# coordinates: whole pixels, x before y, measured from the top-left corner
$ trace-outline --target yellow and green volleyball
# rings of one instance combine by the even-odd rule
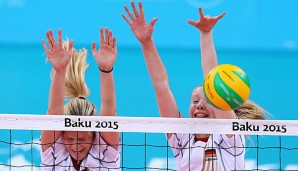
[[[243,104],[248,98],[250,93],[250,82],[248,77],[246,73],[240,68],[234,65],[228,64],[223,64],[215,67],[207,74],[204,80],[203,87],[204,93],[207,100],[210,104],[217,108],[224,110],[232,110],[237,108]]]

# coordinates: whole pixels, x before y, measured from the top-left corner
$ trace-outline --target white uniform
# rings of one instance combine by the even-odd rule
[[[80,167],[80,171],[82,170],[95,171],[120,171],[120,160],[119,149],[118,151],[106,144],[106,143],[99,135],[97,132],[94,139],[93,144],[86,158],[82,162]],[[73,166],[71,157],[69,153],[66,149],[64,145],[62,140],[62,136],[61,136],[54,145],[43,152],[41,150],[41,163],[42,161],[41,171],[77,171]]]
[[[218,134],[210,136],[207,142],[197,141],[196,143],[194,139],[195,136],[191,134],[173,134],[168,141],[171,147],[174,154],[177,166],[179,171],[216,171],[244,170],[245,166],[244,158],[245,152],[244,143],[245,145],[245,139],[243,135],[236,135],[230,138],[225,135],[220,135]]]

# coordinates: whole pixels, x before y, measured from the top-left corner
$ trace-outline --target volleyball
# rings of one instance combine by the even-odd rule
[[[250,93],[250,82],[248,77],[246,73],[240,68],[234,65],[228,64],[223,64],[215,67],[211,70],[209,72],[206,76],[204,80],[203,87],[204,93],[207,100],[210,104],[219,109],[226,110],[233,110],[237,108],[243,104],[248,98]]]

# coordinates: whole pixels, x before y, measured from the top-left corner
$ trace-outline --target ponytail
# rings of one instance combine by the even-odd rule
[[[65,93],[64,95],[66,99],[71,100],[65,105],[64,110],[64,114],[67,115],[90,116],[96,116],[97,112],[95,106],[89,101],[85,99],[90,95],[90,91],[85,82],[85,72],[88,66],[87,61],[86,63],[87,54],[87,50],[83,48],[78,51],[77,52],[74,48],[72,55],[71,60],[67,68],[65,82]],[[63,47],[67,52],[69,45],[68,47],[69,42],[67,41],[63,43]]]

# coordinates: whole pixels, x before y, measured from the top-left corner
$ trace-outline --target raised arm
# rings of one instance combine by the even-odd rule
[[[123,14],[121,15],[129,25],[136,38],[138,39],[142,46],[142,50],[145,58],[146,63],[153,85],[155,89],[158,106],[161,117],[180,117],[180,115],[173,95],[170,89],[168,80],[168,76],[164,66],[160,57],[157,50],[152,37],[155,22],[159,19],[155,18],[151,20],[150,24],[147,24],[145,19],[143,7],[141,2],[139,2],[139,7],[140,13],[136,8],[134,2],[130,2],[132,7],[134,16],[130,11],[126,5],[124,7],[131,21]]]
[[[65,76],[68,63],[69,64],[72,54],[73,45],[73,41],[70,41],[69,45],[68,50],[65,50],[62,45],[62,32],[59,28],[58,33],[58,45],[56,42],[51,29],[46,34],[47,39],[48,43],[48,47],[43,39],[42,44],[46,53],[47,57],[53,68],[52,82],[50,88],[47,115],[64,115],[64,102],[65,80]],[[50,147],[61,135],[61,131],[42,131],[41,139],[42,147],[43,152]]]
[[[222,13],[221,15],[214,17],[206,16],[205,17],[201,8],[199,8],[200,19],[196,22],[188,19],[188,23],[194,26],[198,29],[200,30],[201,37],[200,42],[201,40],[201,51],[202,69],[205,77],[210,70],[214,67],[218,65],[217,58],[217,56],[213,41],[212,32],[213,27],[214,27],[218,20],[220,20],[225,14],[226,13]],[[237,118],[236,117],[235,113],[233,110],[227,111],[220,110],[216,108],[214,108],[214,110],[216,118],[231,119]]]
[[[105,30],[105,35],[104,33],[104,29],[100,27],[100,47],[98,51],[96,49],[96,45],[94,41],[92,44],[92,52],[95,59],[100,70],[100,91],[101,101],[100,116],[116,116],[116,103],[115,90],[113,74],[112,72],[114,63],[116,59],[117,53],[117,49],[116,38],[112,36],[112,31],[107,28]],[[114,148],[117,148],[117,144],[119,144],[119,137],[120,137],[119,133],[107,132],[101,132],[100,134],[106,142],[110,145],[115,145]]]
[[[214,67],[218,65],[217,57],[212,35],[212,30],[215,25],[219,19],[220,20],[225,14],[226,13],[222,13],[221,15],[215,17],[205,16],[204,15],[202,9],[203,8],[199,8],[200,19],[196,22],[192,20],[188,20],[188,23],[200,30],[200,36],[201,56],[202,68],[204,76],[205,77],[210,70]]]

